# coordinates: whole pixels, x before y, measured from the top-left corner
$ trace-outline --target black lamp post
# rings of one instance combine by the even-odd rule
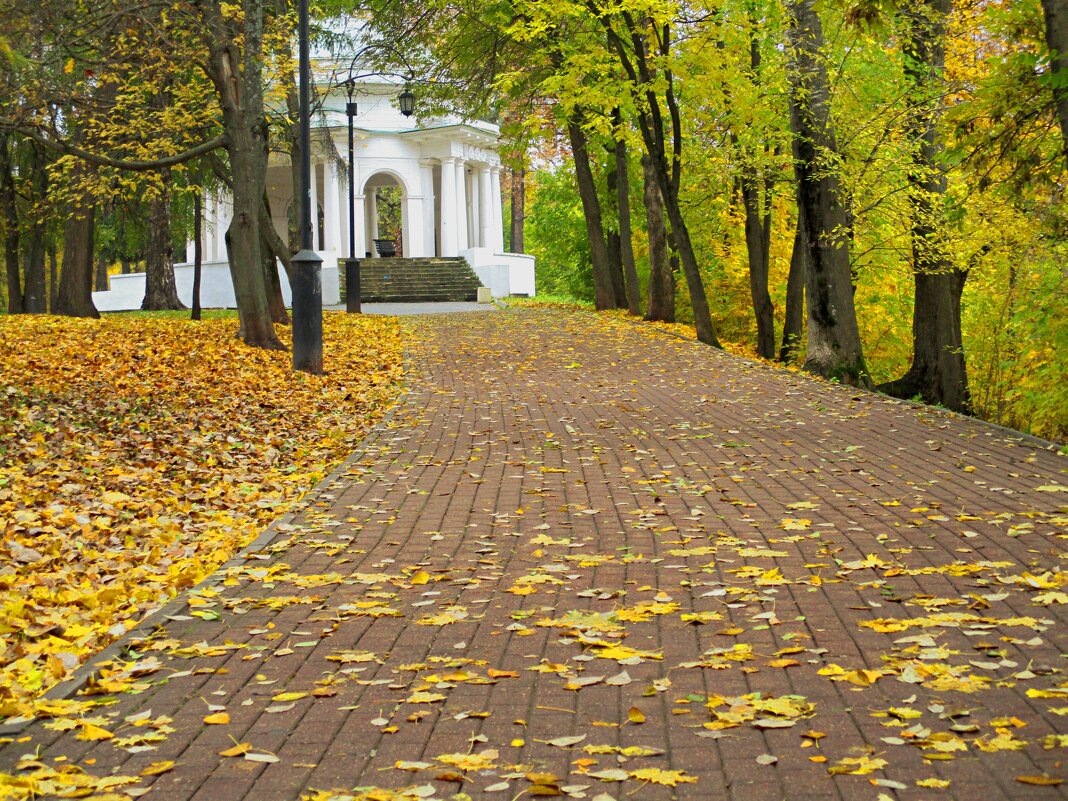
[[[348,171],[349,231],[349,258],[345,260],[346,296],[346,313],[361,313],[361,303],[360,263],[355,251],[355,216],[354,119],[357,113],[357,105],[354,100],[355,92],[355,79],[351,76],[346,83],[347,100],[346,111],[348,122]]]
[[[293,369],[313,374],[322,374],[323,366],[321,259],[314,250],[313,229],[317,216],[311,206],[311,191],[310,108],[311,75],[309,45],[309,21],[308,0],[299,0],[298,39],[299,53],[300,156],[301,192],[299,221],[301,249],[293,258],[292,297],[293,325]]]
[[[361,313],[360,261],[355,251],[355,194],[354,145],[354,119],[357,114],[357,105],[355,101],[356,77],[352,75],[350,69],[350,76],[345,82],[347,99],[346,112],[348,123],[348,190],[349,212],[349,257],[343,260],[345,264],[346,296],[346,313]],[[415,104],[415,96],[408,85],[398,97],[398,101],[401,113],[406,117],[413,116]]]

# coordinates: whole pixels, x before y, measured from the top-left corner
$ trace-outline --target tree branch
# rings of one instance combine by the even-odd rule
[[[181,164],[225,146],[228,141],[225,133],[181,153],[152,160],[127,160],[98,155],[69,143],[54,140],[47,137],[38,128],[20,131],[44,146],[68,155],[72,155],[90,164],[137,172],[153,171]]]

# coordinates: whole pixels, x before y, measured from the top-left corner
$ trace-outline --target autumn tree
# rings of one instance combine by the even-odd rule
[[[792,93],[791,123],[798,147],[796,164],[798,203],[805,222],[807,265],[808,338],[805,368],[819,375],[862,387],[871,385],[864,359],[853,299],[848,236],[849,219],[838,174],[838,150],[831,116],[830,97],[821,21],[813,0],[791,0],[790,44],[792,51],[790,74]]]

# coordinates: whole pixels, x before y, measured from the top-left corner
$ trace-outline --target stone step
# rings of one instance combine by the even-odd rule
[[[481,284],[476,275],[463,258],[434,258],[420,259],[398,258],[361,259],[361,300],[365,302],[438,302],[475,300]],[[344,272],[342,268],[342,297],[345,298]]]

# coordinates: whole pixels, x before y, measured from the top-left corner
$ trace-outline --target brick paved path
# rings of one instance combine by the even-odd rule
[[[171,614],[154,641],[136,646],[145,667],[139,690],[86,715],[116,735],[93,742],[36,723],[0,752],[0,768],[39,748],[46,766],[80,765],[93,774],[135,776],[152,763],[174,760],[173,770],[141,780],[152,799],[223,801],[345,797],[353,787],[410,788],[366,797],[506,799],[557,795],[593,799],[1041,799],[1065,797],[1065,787],[1024,783],[1068,778],[1067,750],[1054,735],[1068,731],[1065,620],[1066,459],[990,427],[756,365],[640,326],[565,312],[524,310],[422,319],[416,326],[411,391],[393,418],[272,542],[239,561]],[[252,758],[219,755],[240,742],[250,744]],[[204,717],[225,710],[230,722],[205,726]]]

